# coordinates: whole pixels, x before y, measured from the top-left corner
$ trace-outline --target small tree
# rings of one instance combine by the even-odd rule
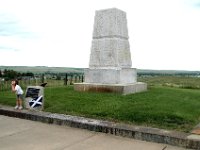
[[[6,70],[5,68],[4,73],[4,77],[8,79],[8,80],[11,79],[17,78],[17,74],[18,74],[16,71],[12,70]]]
[[[26,76],[34,77],[34,74],[32,72],[28,72],[27,71]]]

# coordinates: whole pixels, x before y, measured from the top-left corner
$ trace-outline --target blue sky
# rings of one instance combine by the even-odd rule
[[[61,0],[0,0],[0,65],[23,66],[47,66],[70,67],[82,67],[87,68],[89,64],[89,59],[92,37],[95,10],[115,7],[125,11],[127,14],[129,38],[132,60],[132,67],[142,69],[185,70],[200,70],[200,63],[199,59],[200,49],[200,0],[139,0],[72,0],[74,1]]]

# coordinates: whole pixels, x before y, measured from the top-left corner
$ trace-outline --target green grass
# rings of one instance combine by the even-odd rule
[[[76,115],[94,118],[105,119],[118,122],[123,122],[132,124],[148,126],[162,128],[167,129],[171,129],[188,132],[197,124],[200,122],[200,91],[192,89],[185,89],[170,87],[154,86],[149,88],[147,92],[123,96],[117,94],[103,93],[97,93],[77,92],[73,90],[73,86],[69,86],[67,87],[47,87],[45,90],[45,107],[44,111],[66,114]],[[15,95],[7,90],[6,92],[0,93],[0,103],[2,104],[14,106],[15,104]]]
[[[153,77],[139,77],[138,80],[142,82],[146,82],[149,86],[159,85],[171,87],[175,87],[191,89],[200,89],[200,78],[196,77],[188,77],[172,76],[155,76]]]

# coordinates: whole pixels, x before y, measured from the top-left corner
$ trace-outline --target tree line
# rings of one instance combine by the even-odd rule
[[[9,70],[5,69],[6,70],[1,71],[3,70],[0,70],[0,78],[4,78],[5,80],[9,80],[17,78],[20,78],[26,76],[30,77],[34,77],[34,74],[31,72],[21,73],[13,70]]]

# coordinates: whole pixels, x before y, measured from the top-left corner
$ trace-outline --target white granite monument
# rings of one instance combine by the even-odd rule
[[[74,88],[78,91],[85,91],[108,92],[112,92],[124,94],[128,94],[133,93],[145,91],[147,90],[147,84],[145,83],[137,82],[137,73],[135,68],[131,68],[132,64],[131,58],[127,25],[126,14],[125,12],[115,8],[111,8],[113,9],[108,9],[96,11],[94,25],[93,37],[90,57],[89,68],[85,70],[85,83],[75,83]]]

